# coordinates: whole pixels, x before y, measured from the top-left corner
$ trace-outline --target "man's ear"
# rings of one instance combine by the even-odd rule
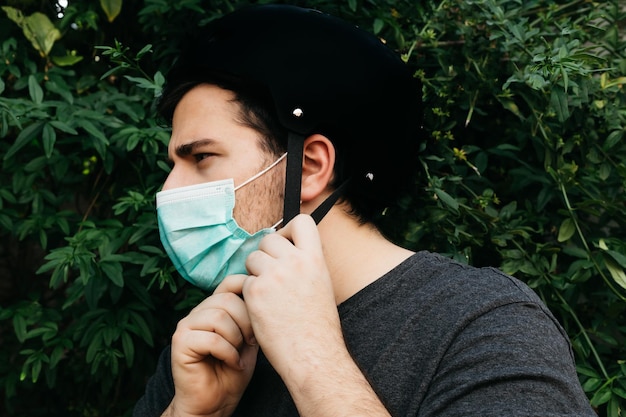
[[[326,190],[333,176],[335,161],[335,148],[331,141],[326,137],[320,134],[315,134],[310,136],[304,141],[303,150],[302,182],[301,193],[301,199],[303,203],[314,199]]]

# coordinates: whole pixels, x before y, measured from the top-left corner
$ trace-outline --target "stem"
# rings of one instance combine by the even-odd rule
[[[561,302],[566,308],[580,330],[583,336],[591,351],[593,356],[598,364],[603,375],[606,379],[610,379],[609,378],[608,374],[598,353],[588,335],[587,332],[574,311],[561,294],[560,292],[555,290],[555,293]]]
[[[577,315],[556,287],[550,285],[553,291],[574,321],[579,329],[592,353],[592,354],[599,366],[601,371],[605,378],[609,378],[608,374],[599,355],[587,333],[585,328],[580,321]],[[512,242],[528,261],[535,265],[533,260],[522,247],[519,243],[512,239]],[[549,274],[541,273],[541,276],[549,285],[551,281]],[[539,271],[541,270],[538,266],[536,269]]]
[[[478,91],[476,91],[473,96],[470,100],[470,108],[466,117],[465,124],[466,128],[469,124],[473,115],[474,110],[478,96]]]
[[[558,183],[564,199],[568,212],[576,228],[579,238],[580,238],[589,258],[592,262],[595,268],[602,278],[606,284],[617,297],[622,301],[626,301],[626,297],[621,294],[619,290],[614,287],[610,279],[605,275],[600,266],[592,255],[592,252],[588,244],[577,220],[572,207],[569,201],[567,193],[563,184],[560,180],[557,179]]]

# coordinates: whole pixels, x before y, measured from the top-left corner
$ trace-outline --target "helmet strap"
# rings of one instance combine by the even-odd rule
[[[303,136],[292,132],[288,132],[287,155],[287,161],[284,200],[284,219],[283,224],[287,224],[291,220],[300,213],[301,195],[302,165],[304,138]],[[346,180],[325,200],[315,209],[311,215],[317,225],[344,193],[349,180]]]
[[[304,137],[289,130],[288,134],[287,153],[287,160],[285,186],[284,201],[284,208],[283,212],[284,224],[286,224],[300,213],[302,168]]]
[[[349,179],[344,181],[341,185],[334,190],[332,194],[317,207],[311,214],[311,216],[314,220],[317,225],[333,206],[336,202],[343,194],[350,180]]]

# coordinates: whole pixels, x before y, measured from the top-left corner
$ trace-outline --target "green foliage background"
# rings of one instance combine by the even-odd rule
[[[109,416],[129,414],[178,319],[204,295],[182,282],[159,245],[153,196],[166,176],[165,151],[169,133],[154,119],[154,102],[185,31],[251,2],[231,0],[70,1],[61,18],[54,0],[4,0],[0,21],[0,357],[1,416]],[[626,211],[624,187],[626,183],[626,45],[622,28],[626,17],[617,0],[464,0],[358,0],[340,1],[312,0],[289,3],[314,7],[340,16],[372,31],[405,56],[423,82],[426,107],[424,126],[429,138],[417,163],[423,173],[412,194],[384,213],[388,235],[412,248],[434,250],[471,264],[496,266],[526,281],[552,309],[571,337],[583,387],[600,416],[623,416],[626,399]]]

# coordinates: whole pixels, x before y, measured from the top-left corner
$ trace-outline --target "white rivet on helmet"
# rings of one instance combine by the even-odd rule
[[[298,118],[302,116],[303,114],[303,112],[301,108],[295,108],[292,113],[294,116]]]

